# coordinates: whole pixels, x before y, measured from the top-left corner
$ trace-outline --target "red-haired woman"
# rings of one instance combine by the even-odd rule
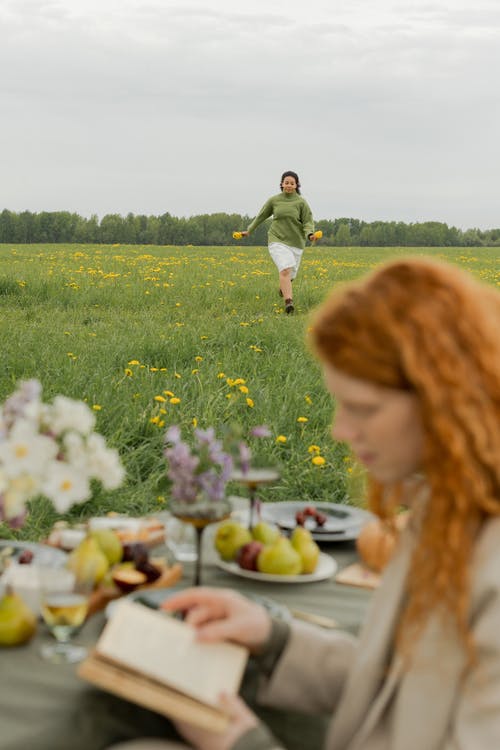
[[[263,609],[232,592],[201,589],[187,591],[169,599],[165,608],[184,609],[203,640],[227,639],[247,645],[260,661],[267,681],[259,697],[267,704],[303,711],[334,714],[324,747],[328,750],[488,750],[500,747],[500,342],[500,295],[496,289],[482,284],[452,266],[423,259],[402,259],[381,267],[363,280],[340,289],[321,307],[313,323],[312,342],[324,368],[326,383],[336,402],[334,438],[348,442],[369,473],[372,509],[384,518],[393,515],[403,492],[411,508],[411,519],[383,576],[358,641],[340,632],[329,634],[298,623],[291,626],[271,621]],[[191,746],[203,750],[276,750],[281,747],[240,698],[224,699],[232,721],[225,735],[208,735],[183,725],[179,728]],[[411,488],[420,485],[420,491],[412,496]]]

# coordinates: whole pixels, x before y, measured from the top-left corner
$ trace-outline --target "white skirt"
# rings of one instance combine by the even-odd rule
[[[271,242],[268,247],[270,255],[278,270],[280,272],[285,269],[289,268],[292,270],[291,277],[292,279],[296,277],[302,258],[303,250],[277,242]]]

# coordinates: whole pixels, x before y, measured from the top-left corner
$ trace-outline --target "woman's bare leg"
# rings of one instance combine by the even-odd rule
[[[291,274],[292,268],[287,268],[280,271],[279,275],[280,287],[284,300],[291,299],[293,295],[292,292]]]

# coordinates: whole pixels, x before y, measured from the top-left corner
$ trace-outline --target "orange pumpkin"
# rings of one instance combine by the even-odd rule
[[[356,541],[357,550],[359,555],[366,566],[375,572],[380,573],[385,567],[393,555],[396,543],[398,539],[400,532],[404,527],[406,523],[408,514],[404,513],[397,516],[393,524],[387,522],[380,519],[375,519],[367,523],[362,529]]]

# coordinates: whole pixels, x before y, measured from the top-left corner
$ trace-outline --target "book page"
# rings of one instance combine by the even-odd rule
[[[248,656],[247,650],[235,644],[225,643],[208,644],[196,642],[194,628],[159,611],[152,610],[133,602],[124,600],[117,605],[96,646],[96,651],[101,655],[159,681],[212,706],[218,706],[220,691],[237,694]]]

